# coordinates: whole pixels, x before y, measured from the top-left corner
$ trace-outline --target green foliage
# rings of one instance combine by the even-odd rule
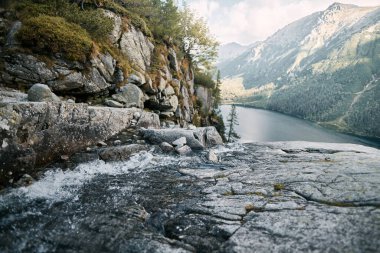
[[[216,85],[214,79],[213,81],[212,76],[210,73],[206,73],[202,71],[196,71],[194,75],[194,81],[195,85],[197,85],[212,89],[214,89]]]
[[[213,105],[214,109],[218,109],[219,106],[221,102],[221,91],[220,87],[221,83],[221,74],[219,69],[217,72],[217,74],[216,81],[214,89],[213,88],[212,93],[214,100],[214,101]]]
[[[62,53],[68,60],[80,61],[84,62],[91,53],[92,52],[93,44],[87,32],[79,26],[75,24],[69,23],[64,19],[60,17],[55,17],[43,15],[31,18],[24,21],[23,25],[18,34],[18,37],[23,44],[29,47],[36,52],[44,54],[47,53]]]
[[[100,9],[93,9],[89,8],[82,11],[78,5],[66,0],[22,0],[15,5],[15,8],[18,12],[19,17],[22,21],[34,17],[41,15],[56,16],[64,18],[67,21],[79,25],[89,33],[94,40],[104,40],[113,28],[113,21],[105,17]]]

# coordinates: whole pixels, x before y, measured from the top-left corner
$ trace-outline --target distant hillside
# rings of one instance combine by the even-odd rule
[[[225,78],[242,77],[245,88],[255,88],[259,90],[251,89],[248,98],[240,98],[240,102],[248,103],[252,105],[286,113],[318,122],[326,125],[333,126],[343,131],[350,132],[361,135],[380,137],[380,7],[361,7],[336,3],[322,12],[318,12],[290,24],[280,30],[263,42],[257,43],[239,55],[223,62],[219,66]]]
[[[219,51],[218,58],[218,64],[222,63],[240,55],[241,54],[249,48],[251,47],[249,46],[245,46],[235,42],[230,43],[224,44],[219,46],[218,53]]]

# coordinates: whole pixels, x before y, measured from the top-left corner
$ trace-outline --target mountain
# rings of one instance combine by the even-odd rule
[[[220,46],[218,50],[219,54],[218,55],[218,64],[223,63],[221,62],[227,61],[232,58],[234,58],[238,56],[251,47],[249,46],[245,46],[235,42],[231,42],[233,43],[227,43]]]
[[[324,11],[318,12],[287,25],[266,40],[255,44],[238,56],[220,63],[219,67],[225,78],[230,79],[241,78],[245,88],[250,89],[244,98],[239,97],[238,101],[252,105],[289,114],[314,121],[343,131],[365,136],[380,137],[380,7],[360,7],[353,5],[335,3]]]

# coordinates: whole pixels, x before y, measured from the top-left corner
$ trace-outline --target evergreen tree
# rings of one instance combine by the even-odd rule
[[[214,109],[218,109],[221,102],[221,91],[220,87],[221,83],[221,74],[219,69],[217,72],[217,74],[215,88],[213,89],[214,105],[213,104]]]
[[[236,106],[234,105],[232,105],[231,110],[228,116],[227,121],[228,127],[227,142],[231,142],[235,141],[240,138],[235,129],[235,125],[239,125],[238,120],[238,116],[236,110]]]

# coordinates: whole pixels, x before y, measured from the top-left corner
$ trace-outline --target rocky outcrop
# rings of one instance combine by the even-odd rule
[[[5,185],[16,180],[27,172],[33,176],[41,166],[46,165],[64,155],[69,155],[79,151],[86,147],[96,144],[99,141],[104,140],[131,126],[134,121],[136,125],[142,125],[147,128],[152,127],[159,127],[160,123],[157,115],[137,109],[124,109],[101,107],[92,107],[85,104],[63,103],[44,103],[19,102],[17,103],[3,103],[0,107],[0,140],[2,141],[0,149],[0,184]],[[136,112],[140,113],[141,124],[135,117]]]
[[[10,43],[3,42],[3,52],[0,57],[3,64],[0,64],[0,83],[7,87],[28,90],[33,84],[40,83],[49,86],[53,93],[63,97],[77,98],[76,101],[102,104],[112,107],[129,107],[147,108],[158,113],[163,118],[169,118],[184,127],[193,121],[193,116],[196,112],[193,107],[194,83],[193,72],[187,59],[178,57],[176,47],[164,44],[153,44],[152,39],[119,15],[109,10],[103,10],[105,16],[114,22],[113,30],[108,34],[114,48],[111,50],[102,48],[93,53],[89,60],[85,63],[74,61],[69,61],[59,54],[51,55],[42,55],[35,53],[29,53],[16,40],[16,35],[22,24],[17,22],[7,28],[7,25],[12,23],[5,18],[1,19],[4,29],[0,29],[0,34],[14,42]]]

